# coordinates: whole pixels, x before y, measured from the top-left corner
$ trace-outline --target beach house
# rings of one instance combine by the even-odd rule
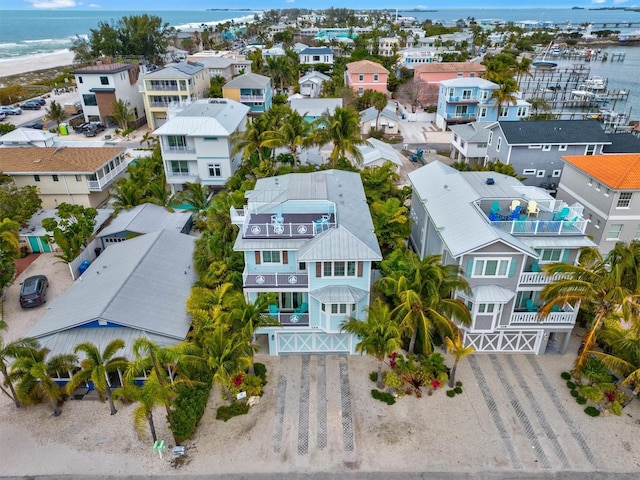
[[[385,67],[378,63],[368,60],[363,60],[359,61],[347,63],[346,70],[344,75],[345,85],[350,87],[360,95],[366,90],[373,90],[387,94],[388,93],[387,84],[389,72]]]
[[[298,173],[258,179],[253,190],[246,192],[247,204],[240,210],[231,207],[232,222],[240,228],[233,250],[244,253],[243,291],[248,300],[254,301],[260,293],[273,293],[276,298],[265,314],[282,326],[257,329],[256,340],[271,355],[290,353],[354,353],[358,339],[341,331],[341,323],[349,317],[366,318],[364,310],[369,304],[372,262],[382,260],[359,173],[336,170],[325,170],[311,173]]]
[[[271,78],[265,76],[253,73],[245,73],[234,78],[228,82],[223,87],[223,97],[229,99],[239,102],[249,107],[251,113],[257,114],[268,111],[271,107],[272,97]]]
[[[471,293],[457,293],[471,311],[472,323],[468,326],[461,326],[465,345],[472,346],[480,352],[565,353],[578,314],[579,304],[567,303],[542,318],[537,312],[543,301],[539,294],[543,287],[556,278],[543,273],[540,266],[552,262],[576,263],[581,248],[595,245],[586,234],[587,221],[582,205],[555,199],[543,189],[524,185],[514,177],[488,171],[460,172],[436,160],[408,174],[413,191],[410,213],[412,224],[410,243],[421,258],[431,255],[442,255],[442,264],[459,266],[471,288]]]

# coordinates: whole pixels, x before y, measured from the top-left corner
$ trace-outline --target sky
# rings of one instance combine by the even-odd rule
[[[239,0],[232,2],[223,2],[212,0],[188,0],[182,8],[176,8],[176,0],[139,0],[135,2],[126,0],[0,0],[0,10],[29,9],[69,9],[84,10],[88,9],[129,10],[203,10],[209,8],[241,8],[250,9],[293,8],[309,8],[320,9],[329,7],[358,9],[377,8],[422,8],[427,9],[462,8],[514,8],[515,1],[511,0],[457,0],[453,3],[442,0],[431,2],[423,0],[385,0]],[[517,3],[519,8],[528,8],[567,7],[578,6],[587,8],[602,7],[627,7],[640,5],[637,0],[522,0]]]

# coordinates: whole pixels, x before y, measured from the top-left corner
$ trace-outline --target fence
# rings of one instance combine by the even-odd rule
[[[73,261],[68,264],[72,278],[75,281],[81,274],[79,268],[83,261],[87,260],[94,261],[96,257],[96,249],[101,248],[101,242],[99,238],[94,238],[88,245]]]

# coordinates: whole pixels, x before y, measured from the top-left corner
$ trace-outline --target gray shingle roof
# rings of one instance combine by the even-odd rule
[[[253,73],[246,73],[236,77],[225,84],[223,88],[265,88],[270,84],[271,78],[265,76]]]
[[[156,205],[147,203],[119,212],[117,216],[112,220],[110,224],[101,231],[98,236],[103,237],[126,231],[143,234],[166,229],[174,232],[179,233],[189,221],[191,217],[191,212],[178,211],[170,212],[163,207]]]
[[[611,142],[611,145],[605,146],[603,148],[603,153],[635,153],[640,152],[640,138],[633,134],[629,133],[612,133],[606,135]]]
[[[542,121],[498,121],[498,126],[502,130],[507,141],[511,145],[540,144],[607,144],[611,143],[606,134],[599,123],[593,120],[546,120]]]
[[[190,78],[195,74],[204,70],[204,66],[200,63],[196,62],[179,62],[177,63],[171,63],[162,68],[149,73],[144,76],[143,79],[155,78],[160,79],[183,78]]]
[[[315,55],[326,54],[333,54],[333,52],[330,48],[326,47],[309,47],[299,52],[300,55],[312,55],[317,54]]]
[[[191,287],[196,278],[192,259],[195,237],[163,230],[138,237],[111,246],[102,253],[64,295],[54,300],[43,317],[32,329],[28,336],[39,338],[66,331],[98,321],[106,322],[113,327],[123,327],[165,338],[166,342],[178,342],[184,339],[192,321],[187,315],[185,303],[190,293]],[[82,329],[100,336],[100,327]]]
[[[385,107],[380,114],[380,118],[386,117],[390,120],[394,121],[398,121],[399,119],[396,113],[395,102],[390,102]],[[370,107],[360,112],[360,123],[362,123],[376,119],[378,112],[375,107]]]

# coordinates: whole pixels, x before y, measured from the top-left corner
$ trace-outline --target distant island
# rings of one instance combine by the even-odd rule
[[[230,11],[234,12],[237,11],[239,12],[244,11],[251,12],[256,11],[256,9],[238,8],[231,9],[229,8],[207,8],[209,9],[205,9],[205,11]]]
[[[572,10],[582,10],[585,8],[583,7],[574,6],[573,8],[572,6]]]
[[[615,10],[623,11],[636,12],[640,11],[640,9],[639,8],[629,7],[601,7],[597,8],[590,8],[589,10],[599,11],[600,10],[610,10],[617,11]]]

